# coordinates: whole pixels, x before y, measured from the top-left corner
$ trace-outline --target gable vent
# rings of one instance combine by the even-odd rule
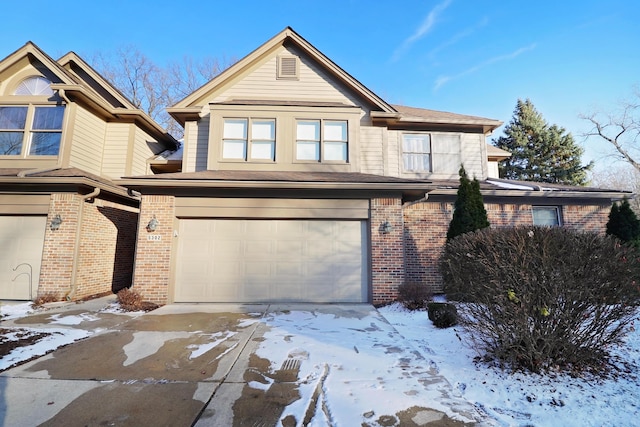
[[[299,61],[298,57],[294,56],[278,56],[277,79],[299,79]]]

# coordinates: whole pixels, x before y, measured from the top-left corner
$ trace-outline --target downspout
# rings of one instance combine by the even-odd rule
[[[78,209],[76,233],[75,238],[74,253],[72,263],[72,271],[70,288],[65,298],[68,302],[72,300],[77,290],[77,270],[80,247],[84,205],[87,200],[97,197],[100,193],[100,188],[95,187],[93,191],[86,195],[82,196]]]
[[[414,201],[404,203],[402,206],[403,209],[419,203],[425,202],[427,201],[429,197],[428,193],[425,193],[424,197]]]

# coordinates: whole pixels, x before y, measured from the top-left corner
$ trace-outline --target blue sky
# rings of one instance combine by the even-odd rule
[[[0,57],[4,57],[31,39],[55,59],[71,50],[88,59],[97,52],[111,53],[122,46],[132,44],[156,62],[179,61],[185,54],[194,57],[241,58],[287,26],[291,27],[358,80],[389,102],[510,121],[517,98],[530,98],[548,122],[563,126],[582,142],[581,134],[590,128],[577,116],[581,113],[612,110],[618,101],[629,96],[640,80],[640,3],[634,0],[525,1],[451,0],[419,1],[329,0],[320,2],[299,0],[207,2],[114,0],[108,2],[59,0],[55,3],[33,0],[27,3],[12,1],[2,5],[3,24],[0,28]],[[605,165],[602,156],[611,151],[606,143],[593,139],[585,141],[585,159]],[[501,128],[492,137],[502,136]]]

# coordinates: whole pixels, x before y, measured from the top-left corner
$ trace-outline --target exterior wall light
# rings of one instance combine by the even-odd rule
[[[147,225],[146,228],[148,232],[154,232],[160,224],[159,222],[154,215]]]
[[[50,225],[50,230],[54,231],[59,229],[62,222],[63,222],[61,216],[58,214],[51,220]]]
[[[393,228],[390,222],[385,220],[380,226],[379,229],[380,232],[384,234],[387,234],[391,232]]]

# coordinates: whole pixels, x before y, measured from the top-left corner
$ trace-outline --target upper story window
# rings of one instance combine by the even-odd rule
[[[560,211],[558,206],[532,206],[533,220],[533,224],[537,226],[548,226],[552,227],[561,225]]]
[[[402,151],[404,170],[408,172],[431,172],[431,138],[430,134],[403,134],[402,139]]]
[[[346,163],[348,160],[348,130],[347,121],[335,120],[298,120],[296,123],[296,160],[302,161],[327,162],[339,162]]]
[[[57,155],[60,147],[64,110],[64,106],[39,106],[30,105],[26,106],[0,106],[0,155],[22,156],[47,155]]]
[[[233,119],[224,119],[223,130],[223,149],[222,158],[228,160],[259,161],[275,161],[275,119],[261,119],[235,118]]]
[[[47,98],[52,97],[54,93],[50,86],[51,82],[43,77],[38,76],[25,79],[16,88],[13,94],[22,98],[31,96],[35,98],[33,103],[26,101],[24,105],[0,106],[0,156],[53,156],[58,155],[61,141],[64,112],[64,106],[48,104]]]
[[[402,154],[404,171],[408,172],[423,173],[427,172],[456,174],[462,162],[461,138],[459,134],[453,133],[406,133],[402,135]]]
[[[50,86],[51,82],[45,78],[37,76],[38,77],[31,77],[24,80],[19,84],[14,93],[16,95],[47,96],[52,96],[54,93]]]

